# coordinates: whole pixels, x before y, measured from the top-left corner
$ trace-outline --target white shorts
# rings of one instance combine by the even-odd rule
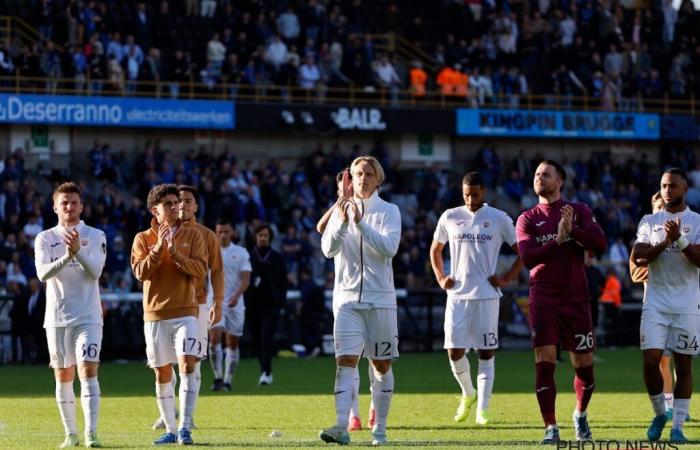
[[[223,326],[226,333],[237,337],[241,337],[244,331],[245,317],[245,308],[235,307],[225,307],[223,315]]]
[[[163,367],[170,364],[176,364],[180,355],[198,356],[201,352],[197,319],[192,316],[178,318],[148,322],[144,322],[144,328],[148,365],[152,368]]]
[[[398,358],[398,337],[397,314],[396,309],[375,307],[363,309],[349,307],[343,305],[339,308],[334,310],[334,332],[335,352],[336,356],[362,355],[364,349],[364,355],[370,359],[385,360]]]
[[[233,307],[223,306],[222,311],[222,319],[218,322],[210,327],[210,329],[219,328],[223,328],[226,333],[235,336],[239,337],[243,336],[245,320],[245,307],[241,308],[240,306]]]
[[[46,328],[47,341],[50,358],[50,367],[59,369],[73,367],[79,362],[99,362],[103,332],[103,325],[96,323],[65,327],[50,327]]]
[[[197,357],[201,360],[207,359],[208,353],[208,337],[209,307],[205,304],[199,304],[199,312],[197,320],[198,326],[198,338],[201,343],[201,350]]]
[[[689,355],[695,355],[700,353],[700,315],[691,315],[683,313],[668,313],[645,307],[642,312],[640,328],[640,350],[654,349],[669,350],[677,353]]]
[[[490,350],[498,348],[498,338],[499,299],[461,300],[447,299],[444,323],[444,333],[445,337],[444,344],[444,349],[471,349]]]

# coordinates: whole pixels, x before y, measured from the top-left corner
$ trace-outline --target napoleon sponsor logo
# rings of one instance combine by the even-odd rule
[[[477,234],[469,233],[459,233],[454,235],[453,236],[453,240],[460,242],[465,242],[463,241],[472,242],[485,242],[490,241],[494,238],[490,235],[478,233]]]
[[[556,239],[557,235],[556,233],[549,233],[551,234],[546,234],[538,236],[536,236],[536,239],[537,243],[542,244]]]

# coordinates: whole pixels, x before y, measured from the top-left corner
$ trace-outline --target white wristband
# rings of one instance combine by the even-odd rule
[[[675,242],[677,243],[680,250],[683,250],[688,247],[689,243],[688,239],[684,236],[682,236]]]

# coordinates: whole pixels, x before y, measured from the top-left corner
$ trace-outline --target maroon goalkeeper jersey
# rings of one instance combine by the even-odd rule
[[[589,250],[597,254],[603,253],[608,245],[602,228],[597,224],[590,208],[582,203],[567,202],[561,199],[551,204],[541,203],[529,210],[522,213],[517,220],[516,231],[519,255],[523,263],[530,271],[530,287],[529,296],[530,302],[556,304],[577,301],[589,301],[589,295],[584,264],[584,251]],[[562,207],[567,204],[574,208],[573,222],[569,240],[560,245],[555,242]]]

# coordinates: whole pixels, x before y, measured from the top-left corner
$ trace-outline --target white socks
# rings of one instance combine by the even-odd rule
[[[156,398],[158,407],[165,424],[167,433],[176,433],[177,423],[175,413],[175,400],[173,384],[169,382],[168,383],[162,384],[156,383]]]
[[[386,424],[394,389],[394,378],[391,366],[386,374],[374,373],[375,379],[373,384],[372,395],[373,404],[376,412],[376,418],[373,433],[382,434],[386,433]]]
[[[661,393],[656,395],[649,395],[649,396],[655,416],[665,415],[666,408],[665,407],[664,395],[665,394]]]
[[[91,377],[93,378],[80,379],[81,389],[81,403],[84,415],[85,429],[85,435],[96,432],[101,395],[99,383],[97,377]],[[72,383],[71,385],[71,392],[72,390]]]
[[[66,434],[72,434],[77,435],[76,413],[75,398],[73,387],[73,382],[62,383],[56,379],[56,386],[55,397]]]
[[[214,379],[222,379],[223,375],[223,352],[220,344],[213,345],[210,340],[208,354],[210,362],[214,375]]]
[[[197,361],[195,364],[195,371],[190,375],[194,375],[194,385],[190,386],[195,393],[194,400],[192,406],[192,413],[187,421],[185,426],[188,430],[192,430],[193,426],[193,413],[196,408],[196,404],[198,399],[201,386],[201,361]],[[182,381],[182,374],[181,377],[181,389],[183,384]]]
[[[336,366],[336,377],[334,390],[337,426],[344,430],[348,428],[349,414],[353,398],[353,379],[356,368],[344,366]]]
[[[682,430],[688,413],[690,403],[690,399],[683,399],[675,398],[673,404],[673,424],[672,428]]]
[[[231,384],[234,375],[238,365],[240,357],[240,352],[238,348],[234,349],[230,349],[227,346],[225,356],[225,373],[222,381],[226,384]]]
[[[462,396],[474,396],[474,389],[471,378],[469,362],[465,354],[460,360],[454,361],[450,360],[450,365],[454,376],[461,388],[462,392]]]
[[[673,408],[674,396],[674,394],[672,393],[665,393],[664,396],[665,400],[665,404],[666,410]]]
[[[180,409],[180,428],[190,428],[198,394],[199,393],[195,389],[197,384],[196,379],[196,372],[191,373],[180,373],[180,380],[181,378],[179,395]]]
[[[359,368],[360,367],[356,366],[354,371],[353,386],[353,399],[351,408],[350,413],[350,417],[359,417],[359,395],[360,381]]]
[[[478,399],[477,404],[477,411],[484,411],[488,410],[493,388],[495,375],[495,357],[486,360],[480,359],[478,361],[477,390]]]

